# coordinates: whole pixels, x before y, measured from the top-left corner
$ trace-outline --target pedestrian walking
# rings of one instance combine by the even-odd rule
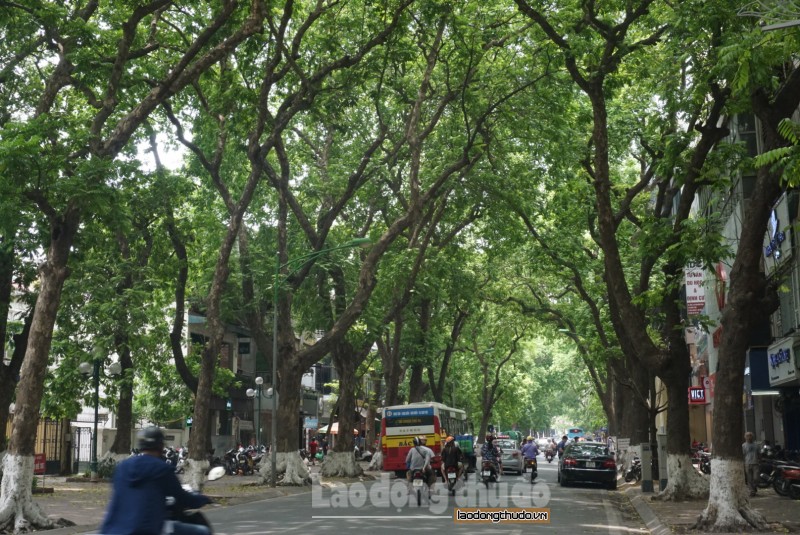
[[[318,449],[318,444],[316,438],[312,438],[308,445],[308,450],[310,463],[312,466],[315,465],[317,451]]]
[[[750,497],[755,496],[757,491],[757,482],[759,475],[759,454],[758,447],[754,441],[754,436],[752,432],[747,432],[745,435],[745,441],[742,445],[742,449],[744,457],[746,480],[750,490]]]
[[[328,444],[327,440],[323,437],[320,445],[322,450],[323,457],[327,456],[328,448]]]

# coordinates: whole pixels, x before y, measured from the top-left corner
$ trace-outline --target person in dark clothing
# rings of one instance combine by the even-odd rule
[[[453,436],[447,436],[445,445],[442,450],[441,455],[442,461],[440,469],[442,474],[442,478],[443,482],[447,483],[446,469],[450,467],[456,467],[457,471],[457,478],[460,478],[464,469],[464,456],[457,442],[455,441]]]
[[[557,447],[556,447],[559,458],[563,456],[563,453],[569,439],[565,434],[557,445]]]
[[[173,522],[164,529],[167,518],[166,502],[168,497],[174,498],[176,508],[181,509],[195,509],[212,502],[211,499],[201,494],[194,494],[183,489],[171,465],[161,458],[164,445],[164,436],[160,429],[151,427],[138,432],[137,447],[142,454],[127,459],[118,464],[114,472],[112,495],[107,511],[99,532],[105,535],[160,535],[165,532],[174,535],[209,535],[210,531],[207,526],[177,522]]]

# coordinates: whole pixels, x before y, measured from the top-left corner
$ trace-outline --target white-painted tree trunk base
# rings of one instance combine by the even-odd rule
[[[767,526],[766,519],[757,511],[750,507],[749,490],[745,483],[743,460],[713,459],[711,467],[709,503],[693,528],[709,532],[733,532],[748,531],[754,528],[760,531],[765,530]]]
[[[183,484],[188,485],[193,491],[201,492],[205,483],[207,474],[209,470],[210,464],[207,459],[199,460],[188,458],[184,461],[182,479]]]
[[[352,452],[331,452],[324,457],[320,472],[323,477],[357,478],[363,475],[363,471],[360,465],[355,459],[355,454]]]
[[[380,451],[376,451],[368,465],[367,470],[383,470],[383,460],[382,451],[378,450]]]
[[[34,456],[6,454],[3,460],[3,470],[2,487],[0,491],[0,531],[4,530],[16,532],[30,531],[36,529],[50,529],[59,525],[70,525],[68,521],[60,520],[56,523],[47,517],[32,497],[32,486],[34,463]]]
[[[687,454],[680,455],[672,454],[668,454],[667,461],[668,478],[667,487],[657,495],[657,499],[668,501],[670,500],[679,501],[690,499],[698,499],[707,498],[709,494],[709,483],[708,478],[702,475],[691,463],[691,457]]]
[[[302,486],[311,484],[311,478],[307,467],[299,452],[276,452],[276,459],[277,485],[282,486]],[[262,477],[262,481],[266,484],[272,484],[272,476],[271,456],[268,455],[260,460],[258,473]]]

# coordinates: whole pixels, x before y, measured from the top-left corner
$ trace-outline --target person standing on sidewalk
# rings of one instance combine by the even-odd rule
[[[747,432],[745,435],[745,441],[742,445],[742,449],[744,457],[746,479],[750,490],[750,497],[755,496],[757,491],[757,482],[759,475],[759,454],[758,447],[754,441],[754,436],[752,432]]]

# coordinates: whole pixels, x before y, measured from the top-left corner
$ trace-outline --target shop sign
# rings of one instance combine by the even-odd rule
[[[700,404],[707,404],[708,402],[706,398],[706,389],[703,387],[699,387],[693,386],[688,388],[688,392],[689,404],[693,405]]]
[[[791,236],[792,228],[790,222],[788,196],[784,193],[775,205],[770,214],[767,231],[764,238],[763,247],[765,259],[764,263],[766,275],[770,276],[774,270],[784,263],[790,258],[792,253],[791,241]]]
[[[698,263],[690,263],[684,268],[685,280],[687,315],[694,316],[701,314],[705,306],[705,291],[704,287],[705,275],[702,265]]]
[[[796,361],[794,346],[795,342],[795,337],[782,339],[782,340],[770,346],[767,351],[768,357],[768,370],[770,385],[776,386],[794,382],[797,378]]]

